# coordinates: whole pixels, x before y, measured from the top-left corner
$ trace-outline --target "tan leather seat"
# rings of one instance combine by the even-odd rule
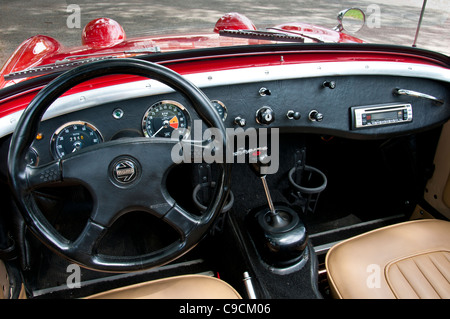
[[[203,275],[186,275],[174,277],[166,278],[119,288],[104,292],[91,296],[86,299],[241,299],[239,293],[227,283],[217,278]]]
[[[326,257],[326,268],[332,296],[336,298],[409,298],[450,298],[450,222],[432,219],[427,219],[402,223],[378,229],[355,237],[342,242],[332,247]]]

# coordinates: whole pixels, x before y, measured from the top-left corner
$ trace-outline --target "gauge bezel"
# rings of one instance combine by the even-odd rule
[[[218,100],[211,100],[212,103],[216,103],[220,105],[223,109],[224,110],[223,113],[222,121],[225,122],[226,119],[228,114],[228,110],[226,106],[222,101]]]
[[[150,136],[147,130],[147,120],[150,113],[155,107],[166,104],[171,104],[178,108],[183,114],[185,118],[186,123],[186,127],[184,129],[183,138],[185,139],[189,137],[191,129],[191,117],[189,112],[186,107],[179,102],[172,100],[161,100],[151,105],[146,111],[143,116],[141,125],[142,131],[145,137],[149,138],[153,138],[154,137]]]
[[[50,147],[52,155],[55,160],[62,158],[58,153],[56,149],[56,142],[57,138],[62,131],[68,127],[75,125],[82,125],[87,127],[94,131],[99,137],[100,141],[98,144],[104,142],[104,139],[102,133],[92,124],[88,122],[84,121],[72,121],[66,123],[62,125],[57,129],[56,129],[52,135],[50,142]]]
[[[33,167],[37,167],[39,165],[40,157],[39,153],[38,152],[34,147],[30,147],[25,158],[26,162],[27,162],[27,166]],[[34,164],[30,164],[28,161],[29,159],[29,155],[33,153],[36,158],[36,162]]]

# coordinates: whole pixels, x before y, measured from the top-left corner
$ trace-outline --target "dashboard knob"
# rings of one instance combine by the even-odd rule
[[[301,118],[301,114],[299,112],[291,110],[289,110],[286,115],[288,119],[293,120],[291,119],[298,120]]]
[[[267,106],[265,106],[261,108],[256,112],[256,119],[257,123],[267,125],[271,124],[275,119],[275,114],[273,110],[269,107]]]
[[[321,113],[316,110],[312,110],[309,114],[309,116],[308,117],[310,121],[314,121],[321,122],[323,119],[323,114]]]
[[[271,95],[271,91],[268,89],[264,87],[263,87],[261,88],[260,88],[259,92],[260,96],[264,96]]]
[[[239,116],[238,116],[234,119],[234,123],[239,126],[242,127],[244,127],[246,124],[246,120],[243,118]]]
[[[335,89],[336,87],[336,82],[334,81],[324,81],[322,85],[324,86],[322,87],[327,87],[331,89]]]

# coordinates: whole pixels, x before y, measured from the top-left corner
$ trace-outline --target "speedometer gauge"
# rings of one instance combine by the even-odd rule
[[[51,148],[53,156],[56,159],[61,158],[66,155],[87,147],[93,145],[103,142],[103,138],[101,134],[92,124],[81,121],[73,121],[65,124],[56,130],[53,135],[51,141]]]
[[[153,104],[145,113],[142,122],[142,126],[143,134],[147,137],[166,137],[170,138],[173,131],[178,130],[182,136],[187,137],[190,131],[190,117],[188,112],[184,106],[176,101],[165,100]]]

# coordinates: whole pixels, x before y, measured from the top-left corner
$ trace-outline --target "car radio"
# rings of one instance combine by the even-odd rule
[[[382,105],[360,106],[355,106],[350,108],[352,120],[352,129],[367,128],[376,126],[389,125],[410,122],[413,120],[412,108],[411,104],[384,104]]]

